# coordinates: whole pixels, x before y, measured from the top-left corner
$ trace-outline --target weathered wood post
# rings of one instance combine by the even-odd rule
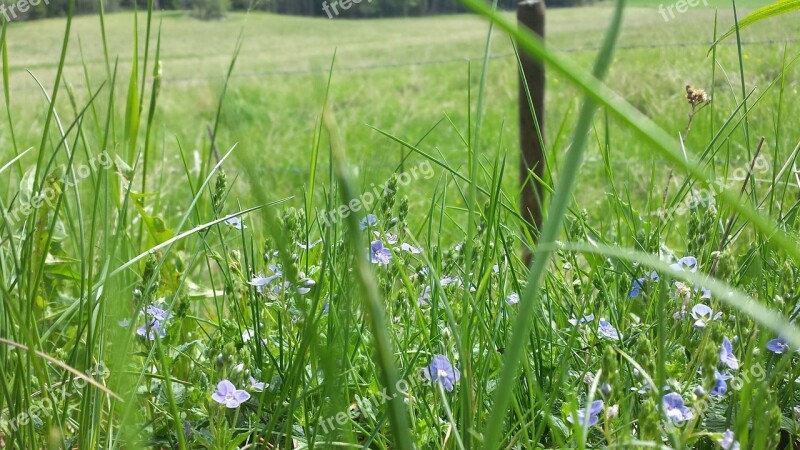
[[[519,130],[521,154],[520,165],[520,181],[523,188],[521,195],[521,215],[531,226],[531,232],[534,238],[538,235],[543,219],[543,186],[538,179],[543,179],[545,166],[544,140],[545,92],[545,69],[543,64],[533,58],[524,51],[520,51],[519,112]],[[546,6],[544,0],[523,0],[519,2],[517,12],[518,26],[528,28],[544,40],[545,34],[545,18]],[[526,249],[524,257],[525,263],[530,263],[530,253]]]

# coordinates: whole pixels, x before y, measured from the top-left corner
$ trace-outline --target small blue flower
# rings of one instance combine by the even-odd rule
[[[684,422],[693,419],[693,413],[691,409],[685,406],[682,397],[677,393],[668,393],[662,399],[662,406],[668,418],[677,423]]]
[[[515,292],[513,292],[504,300],[510,305],[515,305],[519,303],[520,299],[519,294]]]
[[[235,409],[250,398],[250,394],[243,390],[237,390],[235,386],[228,380],[222,380],[217,387],[217,391],[212,394],[212,399],[218,403],[223,405],[231,409]]]
[[[783,354],[789,352],[790,348],[788,344],[784,339],[779,337],[771,340],[766,344],[766,348],[770,351],[776,354]]]
[[[432,383],[440,383],[446,391],[451,392],[454,390],[454,385],[460,380],[460,373],[458,369],[452,366],[449,360],[444,355],[435,355],[429,366],[425,367],[423,371],[424,376]]]
[[[577,420],[580,425],[585,428],[591,427],[598,423],[599,417],[599,413],[603,411],[604,402],[601,400],[594,400],[591,404],[588,409],[580,409],[573,414],[569,415],[566,419],[571,423],[575,423],[575,416],[577,416]]]
[[[679,259],[678,261],[670,266],[672,268],[675,270],[684,270],[688,269],[691,272],[696,272],[698,267],[697,266],[698,262],[696,258],[692,256],[688,256]]]
[[[727,431],[723,433],[722,438],[719,442],[720,446],[723,450],[740,450],[740,443],[734,439],[734,434],[731,430],[727,430]]]
[[[628,298],[635,298],[639,296],[646,283],[650,281],[658,282],[660,276],[654,271],[646,274],[646,277],[639,278],[633,281],[631,289],[628,295]]]
[[[136,334],[147,339],[151,341],[155,340],[157,335],[160,338],[166,338],[166,331],[161,322],[157,320],[153,319],[147,319],[147,325],[141,326],[136,329]]]
[[[374,227],[376,226],[378,222],[377,217],[373,214],[368,214],[365,218],[360,221],[360,229],[363,230],[367,229],[369,227]]]
[[[371,243],[371,259],[372,263],[377,264],[388,265],[392,258],[392,254],[389,249],[384,247],[382,242],[380,240],[376,240]]]
[[[445,287],[452,284],[458,283],[459,285],[462,284],[460,280],[456,277],[443,276],[440,281],[440,286]]]
[[[616,340],[620,339],[618,331],[607,321],[601,318],[599,322],[598,333],[603,337],[609,339]]]
[[[223,222],[229,225],[238,230],[242,230],[247,228],[248,227],[244,225],[239,217],[232,217],[227,219]]]
[[[730,340],[726,337],[724,337],[720,351],[720,356],[721,364],[729,368],[734,370],[739,368],[739,364],[737,359],[733,352],[732,347]]]
[[[264,287],[270,284],[277,279],[281,278],[283,275],[282,271],[280,267],[276,265],[270,265],[269,267],[273,274],[273,275],[268,277],[260,276],[255,276],[248,284],[257,288],[257,291],[260,293]]]
[[[590,314],[583,317],[579,320],[574,318],[574,317],[568,320],[569,323],[574,326],[583,325],[581,324],[592,322],[594,319],[594,315]]]
[[[252,389],[257,392],[263,392],[263,391],[267,386],[266,382],[262,382],[257,380],[252,376],[250,376],[249,379],[250,384]]]
[[[388,244],[393,245],[397,244],[398,240],[398,236],[389,232],[385,232],[383,235],[388,243]],[[381,239],[381,233],[377,231],[374,231],[373,233],[377,239]]]
[[[146,309],[146,314],[151,316],[152,319],[159,321],[165,321],[171,318],[173,316],[169,312],[154,305],[149,305]]]
[[[718,320],[722,314],[720,311],[715,314],[711,308],[704,304],[701,303],[696,305],[692,308],[691,315],[695,320],[695,327],[700,328],[705,328],[708,323],[714,320]]]
[[[709,394],[713,397],[724,395],[728,390],[726,381],[732,378],[732,376],[725,373],[721,373],[715,369],[715,385]]]
[[[430,286],[426,286],[422,293],[419,294],[418,299],[418,305],[421,307],[426,305],[431,298],[431,288]]]
[[[401,246],[401,250],[414,254],[420,254],[421,250],[409,244],[405,243],[404,242]]]

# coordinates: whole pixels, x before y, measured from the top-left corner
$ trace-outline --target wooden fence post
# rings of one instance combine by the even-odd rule
[[[538,179],[544,179],[545,155],[543,147],[544,136],[545,96],[545,72],[544,65],[523,51],[520,51],[519,110],[519,131],[521,155],[520,162],[520,183],[524,188],[521,193],[521,209],[522,217],[531,224],[531,234],[536,238],[542,225],[543,215],[543,187]],[[518,5],[517,14],[518,26],[528,28],[544,40],[545,34],[545,16],[546,8],[544,0],[521,0]],[[524,260],[530,264],[530,252],[525,250]],[[528,98],[530,92],[530,104]]]

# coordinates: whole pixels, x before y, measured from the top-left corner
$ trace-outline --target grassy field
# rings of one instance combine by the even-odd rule
[[[465,131],[469,60],[475,91],[488,27],[477,18],[465,16],[359,21],[232,15],[222,22],[209,24],[175,13],[161,16],[163,85],[158,107],[158,124],[153,139],[167,163],[159,168],[179,167],[177,144],[188,150],[199,149],[208,138],[207,125],[212,124],[225,75],[240,31],[244,30],[243,45],[223,107],[218,144],[224,148],[237,144],[237,166],[250,165],[252,172],[241,181],[245,187],[254,178],[269,186],[271,200],[293,195],[301,199],[313,131],[321,106],[324,81],[334,50],[337,54],[330,96],[351,163],[359,167],[365,185],[387,179],[401,157],[401,149],[369,127],[375,127],[408,141],[416,141],[447,115],[461,132]],[[720,47],[715,85],[710,84],[714,68],[706,45],[713,37],[715,11],[709,8],[697,9],[666,23],[655,9],[635,7],[628,9],[619,46],[608,84],[674,135],[684,130],[688,105],[682,100],[686,83],[707,89],[715,98],[715,108],[698,119],[694,134],[702,140],[710,136],[712,121],[723,120],[740,93],[736,46]],[[52,82],[64,21],[55,20],[12,25],[9,30],[12,109],[23,148],[35,143],[46,104],[28,69],[47,85]],[[508,154],[513,165],[516,146],[516,75],[512,48],[507,37],[496,35],[493,40],[489,83],[487,87],[485,148]],[[797,38],[800,28],[795,15],[771,24],[760,24],[742,33],[745,68],[747,88],[763,92],[776,77],[784,55],[783,41]],[[610,6],[551,10],[548,19],[548,43],[588,68],[608,21]],[[65,76],[80,100],[88,99],[84,67],[95,89],[106,74],[98,20],[93,17],[76,18]],[[554,73],[548,80],[547,137],[568,131],[577,106],[576,91]],[[613,163],[624,180],[641,184],[641,169],[650,167],[653,157],[623,130],[614,130],[618,148],[612,149]],[[119,74],[129,74],[133,17],[125,13],[107,16],[109,54],[119,60]],[[454,128],[445,123],[426,136],[423,146],[458,166],[467,161]],[[582,183],[579,192],[596,198],[587,207],[593,209],[604,201],[595,194],[606,189],[596,144],[585,172],[593,182]],[[774,125],[768,120],[777,98],[770,92],[751,113],[757,135],[770,134]],[[770,150],[786,155],[794,144],[787,135],[783,141],[771,143]],[[795,65],[787,76],[787,92],[797,92],[798,70]],[[719,30],[732,25],[730,7],[719,10]],[[785,118],[798,117],[797,102],[786,102]],[[787,42],[786,55],[796,55],[800,42]],[[733,144],[726,154],[747,155],[747,150]],[[0,135],[0,148],[9,151],[8,134]],[[566,147],[552,148],[556,163]],[[119,99],[124,98],[126,83],[118,83]],[[420,192],[430,192],[431,184],[421,183]],[[99,98],[98,107],[105,108],[106,99]]]
[[[788,449],[800,445],[798,412],[800,280],[800,191],[796,162],[800,137],[800,22],[796,13],[753,25],[709,52],[709,41],[734,24],[733,11],[720,0],[711,0],[667,21],[652,0],[637,0],[617,26],[612,4],[549,11],[546,48],[538,51],[555,62],[547,81],[548,216],[535,245],[517,208],[517,73],[511,38],[476,15],[354,21],[232,14],[220,22],[201,22],[179,13],[75,17],[63,57],[65,19],[11,24],[5,29],[0,154],[0,448],[41,449],[465,449],[606,448]],[[617,39],[614,57],[596,62],[605,38],[607,52]],[[583,74],[609,67],[604,85]],[[686,100],[688,84],[704,89],[693,105]],[[64,72],[53,108],[49,107],[59,66]],[[524,248],[536,248],[532,265],[522,259]],[[744,2],[742,14],[762,3]],[[496,17],[500,28],[511,15]],[[396,169],[406,155],[404,175]]]

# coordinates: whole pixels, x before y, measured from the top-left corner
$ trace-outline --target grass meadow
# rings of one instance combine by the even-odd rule
[[[744,28],[712,49],[711,42],[762,2],[710,0],[666,19],[659,1],[635,0],[622,9],[611,3],[548,11],[546,46],[512,28],[513,14],[488,12],[480,0],[463,0],[479,14],[404,19],[332,20],[234,13],[209,23],[175,12],[142,11],[2,24],[3,109],[0,132],[0,449],[302,449],[306,448],[453,449],[611,448],[790,449],[800,446],[799,376],[800,249],[798,233],[800,125],[800,16],[795,12]],[[525,49],[548,61],[546,124],[546,223],[532,234],[519,213],[516,38]]]

